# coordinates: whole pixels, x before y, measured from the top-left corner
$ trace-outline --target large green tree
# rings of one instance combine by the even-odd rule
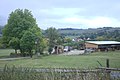
[[[11,36],[12,37],[18,37],[20,40],[22,36],[23,36],[24,32],[30,28],[34,28],[32,27],[37,26],[35,18],[33,18],[33,16],[30,11],[26,9],[24,10],[20,9],[16,9],[15,11],[11,13],[9,17],[8,22],[3,30],[3,36],[5,36],[10,37],[11,40]]]
[[[49,49],[48,50],[50,54],[52,50],[52,49],[56,44],[57,46],[57,41],[59,37],[58,30],[57,32],[56,28],[51,27],[49,28],[45,31],[46,33],[46,35],[48,39],[49,45]]]
[[[30,46],[34,46],[33,43],[34,41],[35,43],[35,39],[38,38],[41,38],[41,30],[39,29],[37,23],[36,25],[36,21],[31,12],[32,11],[30,11],[26,9],[22,10],[24,9],[16,9],[15,11],[11,12],[11,14],[9,16],[8,21],[3,30],[3,36],[2,40],[3,38],[3,43],[7,45],[5,46],[8,46],[8,43],[12,43],[11,46],[15,48],[14,49],[18,48],[19,46],[20,51],[23,52],[24,52],[23,50],[25,49],[25,51],[28,50],[29,49],[26,48],[31,47],[29,50],[33,48],[33,47]],[[15,39],[17,39],[18,42],[21,42],[19,43],[17,43]],[[36,38],[34,38],[33,40],[33,34]],[[30,40],[28,42],[26,40]],[[28,43],[30,41],[32,42],[30,43]],[[23,44],[24,42],[25,44],[25,45]],[[23,46],[25,47],[24,49]],[[30,38],[31,36],[32,38]],[[26,41],[27,43],[25,43]],[[26,39],[27,38],[29,39]],[[15,46],[16,45],[18,46]]]
[[[49,45],[50,47],[54,47],[55,44],[57,44],[57,40],[59,36],[58,31],[57,32],[56,28],[51,27],[46,30],[46,35],[49,40]]]

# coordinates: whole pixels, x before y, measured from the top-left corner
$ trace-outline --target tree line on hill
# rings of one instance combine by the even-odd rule
[[[92,40],[111,40],[120,41],[120,29],[118,26],[117,28],[111,27],[104,27],[102,28],[98,28],[94,29],[96,28],[82,29],[76,29],[72,28],[58,29],[58,31],[62,36],[69,37],[75,37],[73,38],[77,37],[82,39],[86,38],[84,39],[90,38]]]
[[[87,38],[85,39],[90,38],[92,40],[111,40],[120,41],[120,29],[118,26],[117,28],[113,27],[104,27],[102,28],[98,28],[94,29],[96,28],[91,29],[93,28],[85,29],[81,29],[67,28],[58,29],[58,33],[62,36],[65,37],[69,37],[72,38],[70,37],[76,38],[77,37],[82,39]],[[0,26],[0,38],[2,35],[2,30],[4,26]],[[45,33],[45,30],[41,30],[44,36]]]

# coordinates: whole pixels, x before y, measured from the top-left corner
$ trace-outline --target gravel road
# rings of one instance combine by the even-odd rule
[[[84,54],[84,50],[72,50],[69,52],[65,52],[62,54],[58,54],[61,55],[77,55]]]

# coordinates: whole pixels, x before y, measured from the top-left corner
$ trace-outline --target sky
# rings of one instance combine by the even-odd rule
[[[46,29],[50,27],[54,27],[58,29],[59,28],[74,28],[85,29],[90,28],[107,27],[120,27],[120,0],[1,0],[0,3],[0,25],[4,25],[6,24],[10,13],[16,9],[29,9],[32,13],[37,22],[38,26],[42,29]]]

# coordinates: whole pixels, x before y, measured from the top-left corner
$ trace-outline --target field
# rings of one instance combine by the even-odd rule
[[[109,52],[98,52],[86,55],[70,56],[54,55],[47,56],[43,56],[39,58],[36,59],[36,58],[19,59],[17,60],[1,60],[0,58],[0,67],[5,67],[3,66],[7,64],[9,66],[16,65],[14,66],[20,67],[18,66],[25,67],[40,68],[79,68],[86,69],[90,68],[91,70],[91,68],[104,67],[106,66],[106,59],[109,59],[110,61],[110,67],[115,68],[120,68],[120,51],[113,51]],[[13,50],[8,49],[6,50],[0,50],[0,56],[10,55],[8,54],[13,51]],[[102,66],[100,66],[100,63],[99,65],[98,61],[100,62]]]

